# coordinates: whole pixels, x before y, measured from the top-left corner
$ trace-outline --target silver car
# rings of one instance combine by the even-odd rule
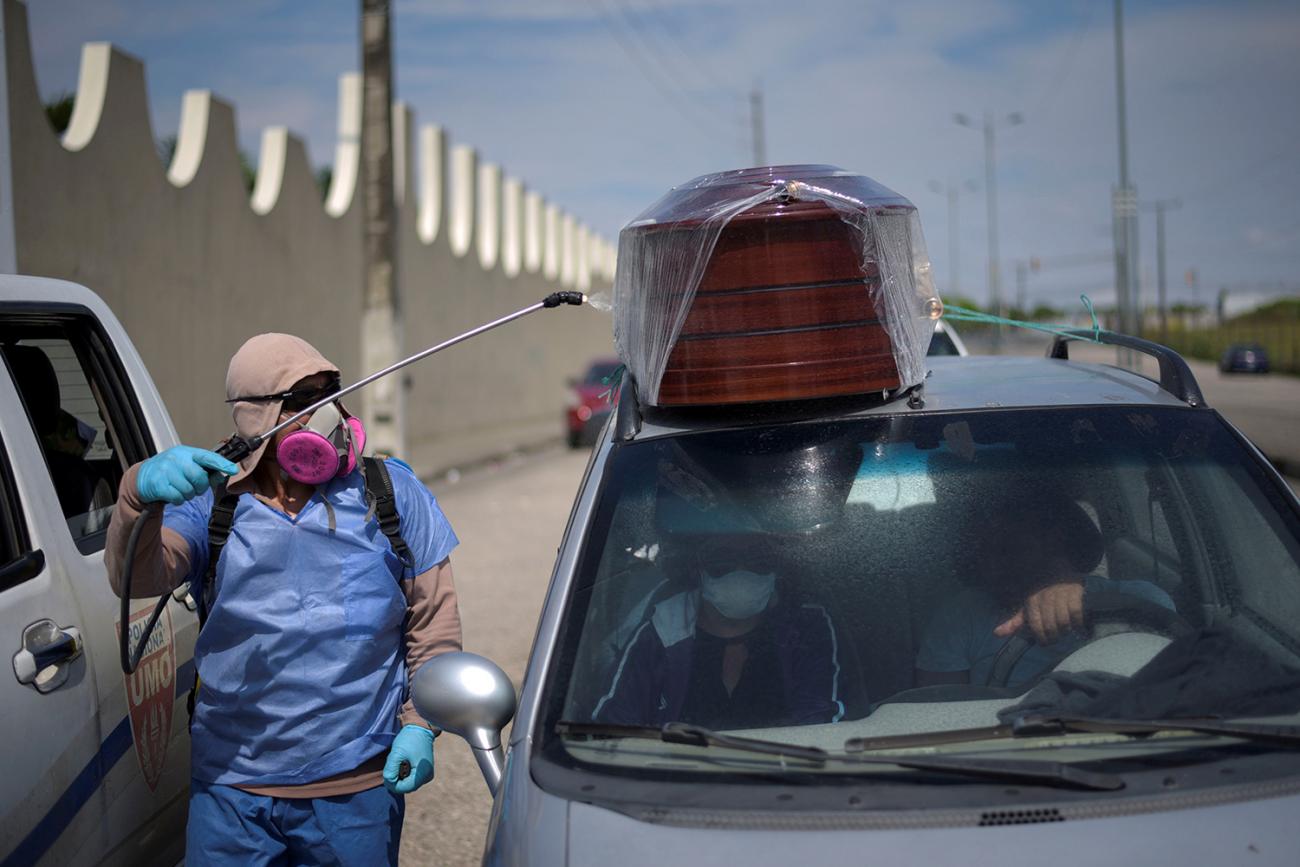
[[[927,356],[967,356],[969,353],[963,341],[953,326],[940,319],[935,324],[934,334],[929,345]]]
[[[1161,346],[1112,335],[1106,338],[1158,357],[1159,383],[1113,367],[1072,362],[1062,339],[1045,358],[930,358],[924,387],[895,400],[849,400],[743,413],[686,413],[640,406],[627,386],[591,457],[557,560],[507,746],[498,739],[515,708],[515,690],[490,661],[454,653],[427,663],[415,681],[416,703],[428,718],[471,741],[495,798],[483,863],[556,865],[1025,864],[1294,864],[1300,844],[1300,502],[1257,450],[1204,400],[1183,359]]]

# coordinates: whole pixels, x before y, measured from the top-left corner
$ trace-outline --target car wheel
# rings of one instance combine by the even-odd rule
[[[581,437],[580,432],[574,431],[570,431],[567,433],[566,440],[567,444],[570,449],[578,449],[581,445]]]

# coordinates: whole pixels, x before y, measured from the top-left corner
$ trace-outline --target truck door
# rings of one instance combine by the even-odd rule
[[[0,678],[0,735],[3,739],[6,771],[0,781],[0,849],[6,865],[35,863],[58,836],[58,816],[70,806],[80,807],[97,796],[92,784],[101,742],[97,721],[95,682],[84,652],[84,619],[72,593],[67,574],[54,563],[26,497],[27,483],[38,475],[42,459],[26,431],[18,428],[25,420],[8,410],[22,405],[7,375],[0,369],[0,490],[4,502],[0,519],[0,631],[6,658],[12,661],[12,676]]]
[[[139,671],[129,679],[120,670],[117,647],[118,628],[138,630],[153,601],[135,602],[129,624],[119,625],[119,603],[109,587],[103,564],[103,547],[119,481],[127,467],[152,453],[154,442],[132,378],[147,377],[133,352],[117,351],[127,337],[110,314],[74,304],[24,304],[20,309],[0,304],[0,351],[5,361],[4,404],[4,421],[20,498],[28,516],[29,547],[43,550],[48,587],[37,585],[39,575],[24,583],[32,588],[10,602],[5,590],[0,615],[5,631],[19,635],[33,623],[48,623],[40,635],[58,639],[76,628],[82,654],[64,665],[70,675],[53,691],[15,682],[16,701],[4,700],[6,751],[20,756],[29,776],[11,774],[4,783],[6,818],[6,863],[90,864],[175,862],[183,850],[189,747],[184,702],[192,656],[194,618],[180,604],[171,604],[159,623]],[[76,706],[45,709],[51,697],[79,695]],[[10,718],[25,701],[32,709]],[[38,743],[28,751],[22,735]],[[50,613],[54,599],[64,606]]]

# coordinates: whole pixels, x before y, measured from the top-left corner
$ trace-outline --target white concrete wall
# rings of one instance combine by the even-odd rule
[[[322,203],[301,141],[283,127],[264,130],[254,193],[247,195],[239,168],[234,107],[206,91],[186,92],[173,164],[162,166],[156,153],[141,61],[103,43],[85,45],[73,119],[61,142],[45,119],[34,76],[24,4],[3,0],[4,70],[0,154],[8,153],[12,174],[0,180],[11,201],[16,272],[73,279],[94,289],[113,307],[146,361],[185,441],[210,444],[231,428],[224,398],[224,374],[230,356],[246,337],[265,330],[300,333],[344,369],[345,380],[359,378],[363,267],[359,179],[360,82],[354,73],[340,79],[339,130],[331,189]],[[432,125],[417,126],[407,107],[395,107],[395,161],[400,230],[398,275],[403,348],[409,353],[537,300],[557,288],[601,289],[613,279],[614,247],[465,144],[450,148],[444,131]],[[612,346],[610,319],[585,307],[543,311],[407,369],[407,457],[424,470],[448,467],[560,434],[566,379]]]

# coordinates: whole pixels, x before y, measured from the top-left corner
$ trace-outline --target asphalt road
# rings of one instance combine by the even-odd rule
[[[1263,453],[1290,475],[1300,475],[1300,386],[1300,378],[1276,374],[1222,374],[1214,364],[1201,361],[1188,361],[1209,406],[1217,409],[1260,448]],[[1094,346],[1081,346],[1071,354],[1085,360],[1102,360],[1114,364],[1114,351]],[[1158,370],[1154,361],[1143,355],[1141,373],[1158,379]]]
[[[465,649],[488,657],[501,666],[517,686],[521,681],[561,536],[589,454],[556,448],[468,473],[456,484],[436,479],[430,486],[463,542],[451,555],[464,627]],[[402,864],[446,866],[479,865],[491,803],[485,782],[464,740],[445,734],[435,742],[435,780],[408,798],[401,853]]]
[[[1300,476],[1300,397],[1300,378],[1277,374],[1225,374],[1219,372],[1216,365],[1202,361],[1188,360],[1208,404],[1218,410],[1261,449],[1263,453],[1290,477],[1294,488]],[[1111,364],[1117,363],[1115,348],[1075,342],[1070,349],[1072,359]],[[1035,336],[1018,336],[1007,341],[1003,350],[1010,354],[1044,354],[1049,340]],[[1153,359],[1139,354],[1138,373],[1158,379],[1158,367]],[[965,341],[972,352],[984,351],[983,341],[966,337]]]

